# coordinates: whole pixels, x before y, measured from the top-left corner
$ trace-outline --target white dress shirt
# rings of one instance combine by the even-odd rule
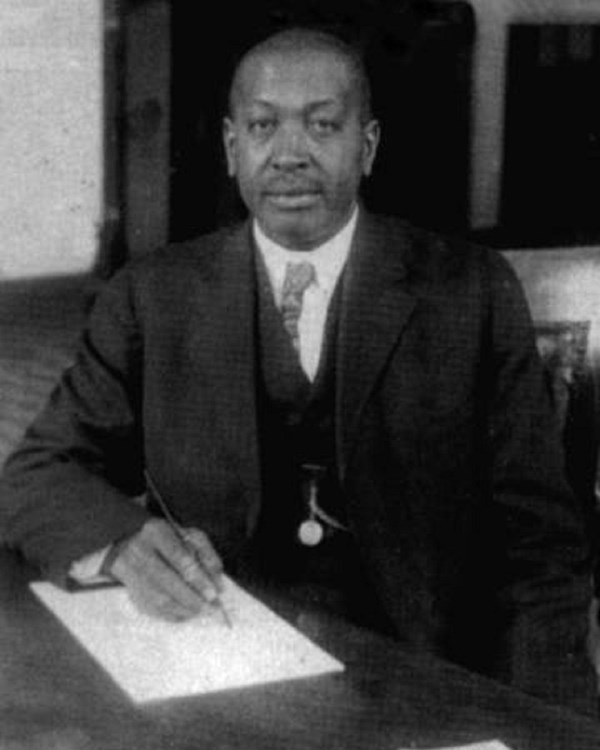
[[[324,336],[325,325],[330,301],[349,254],[358,215],[358,207],[355,207],[350,219],[338,233],[325,243],[310,251],[296,251],[287,249],[270,240],[264,233],[255,219],[253,226],[254,238],[264,260],[277,307],[280,307],[286,267],[287,263],[307,261],[314,264],[316,279],[304,292],[301,315],[298,324],[300,344],[300,363],[308,378],[313,381],[318,368]],[[99,573],[103,562],[110,548],[110,545],[73,563],[69,572],[70,576],[82,584],[92,584],[104,579]]]
[[[310,251],[300,251],[290,250],[279,245],[267,237],[256,220],[253,225],[254,239],[265,263],[273,292],[276,306],[280,308],[287,263],[309,262],[314,266],[316,279],[304,292],[301,313],[298,324],[301,366],[309,379],[313,382],[319,365],[329,305],[338,280],[342,272],[349,253],[358,215],[357,206],[348,221],[338,233],[325,243]]]

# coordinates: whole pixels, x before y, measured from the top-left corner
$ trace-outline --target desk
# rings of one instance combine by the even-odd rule
[[[248,750],[335,750],[396,750],[401,747],[430,747],[499,737],[514,750],[583,750],[600,748],[600,726],[565,710],[547,706],[520,693],[436,659],[406,653],[394,641],[346,624],[321,612],[299,611],[294,602],[266,601],[347,665],[345,673],[136,707],[99,668],[59,622],[27,590],[28,572],[13,555],[0,551],[0,747],[5,750],[230,750],[234,748]]]

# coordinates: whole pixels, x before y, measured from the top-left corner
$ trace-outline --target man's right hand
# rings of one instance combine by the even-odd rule
[[[111,575],[124,584],[133,603],[143,612],[162,619],[173,621],[181,621],[213,608],[222,589],[223,566],[207,535],[197,529],[182,529],[189,547],[194,549],[194,556],[166,521],[159,519],[151,519],[134,535],[120,544],[118,552],[110,568]]]

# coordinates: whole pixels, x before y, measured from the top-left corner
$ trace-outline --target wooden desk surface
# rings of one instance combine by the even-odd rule
[[[5,750],[200,750],[256,749],[397,750],[401,748],[428,748],[498,738],[515,750],[583,750],[600,748],[600,726],[565,710],[547,706],[527,696],[443,662],[407,653],[392,641],[318,613],[300,612],[289,602],[274,603],[277,610],[347,665],[344,673],[204,696],[135,706],[50,613],[27,591],[27,571],[8,553],[0,551],[0,749]]]

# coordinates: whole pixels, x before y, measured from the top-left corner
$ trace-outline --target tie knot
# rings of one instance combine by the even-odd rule
[[[315,269],[312,263],[305,261],[300,262],[287,262],[282,293],[284,298],[291,296],[301,296],[304,292],[316,279]]]

